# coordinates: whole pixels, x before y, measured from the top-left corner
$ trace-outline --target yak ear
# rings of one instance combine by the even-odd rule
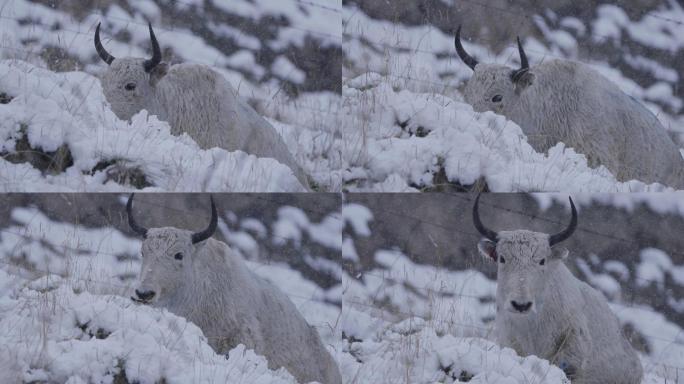
[[[533,84],[535,80],[535,75],[528,69],[522,71],[516,71],[512,76],[512,80],[515,86],[515,90],[518,95],[524,90]]]
[[[552,259],[561,260],[565,260],[570,252],[564,247],[560,246],[556,246],[551,248],[551,257]]]
[[[489,260],[496,262],[497,260],[496,247],[496,243],[488,239],[484,238],[478,242],[478,250],[481,256]]]
[[[166,62],[161,62],[150,71],[150,77],[149,82],[151,86],[156,86],[156,85],[168,72],[169,66]]]

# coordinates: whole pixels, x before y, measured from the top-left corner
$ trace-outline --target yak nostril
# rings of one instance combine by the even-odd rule
[[[524,312],[528,311],[531,307],[532,306],[532,302],[523,303],[519,303],[515,301],[511,301],[511,305],[512,305],[514,309],[520,312]]]
[[[143,300],[148,300],[154,297],[155,296],[155,292],[153,291],[140,291],[136,289],[135,292],[138,297]]]

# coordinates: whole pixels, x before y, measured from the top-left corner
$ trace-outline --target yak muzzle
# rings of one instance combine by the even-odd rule
[[[137,297],[131,297],[132,300],[138,302],[142,303],[146,303],[153,299],[156,294],[156,292],[151,290],[145,291],[141,291],[137,289],[136,288],[135,293]]]
[[[533,304],[532,302],[528,302],[522,303],[513,300],[510,302],[512,307],[516,312],[523,313],[527,313],[531,308]]]

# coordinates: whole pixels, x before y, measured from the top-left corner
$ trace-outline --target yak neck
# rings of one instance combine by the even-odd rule
[[[246,266],[237,257],[228,246],[214,239],[210,239],[199,245],[193,259],[191,268],[185,269],[184,278],[174,295],[164,302],[160,304],[177,314],[185,317],[203,327],[206,313],[214,313],[220,308],[234,308],[238,307],[239,296],[232,293],[243,292],[248,283],[244,277]],[[226,322],[232,320],[230,316],[226,316]]]
[[[198,65],[184,64],[178,64],[171,67],[167,75],[154,86],[154,94],[150,112],[158,115],[160,119],[169,122],[172,134],[178,135],[184,132],[189,134],[198,144],[201,148],[205,149],[217,146],[230,150],[239,149],[229,147],[225,144],[236,140],[231,135],[236,113],[231,116],[231,108],[225,106],[234,106],[236,102],[235,95],[230,92],[228,85],[215,73],[211,70]],[[217,125],[222,118],[228,118],[225,127],[217,132],[208,129]]]
[[[551,115],[554,121],[559,120],[558,123],[563,123],[568,116],[573,116],[578,106],[583,100],[582,91],[576,83],[583,72],[575,63],[569,62],[553,61],[536,66],[533,70],[535,77],[534,83],[526,89],[522,90],[519,99],[512,109],[510,118],[528,131],[542,134],[547,123]],[[528,109],[533,104],[539,113],[531,114]],[[543,145],[550,147],[556,143]],[[569,100],[574,102],[568,104]]]

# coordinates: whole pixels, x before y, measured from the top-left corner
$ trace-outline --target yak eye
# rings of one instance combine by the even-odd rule
[[[183,258],[183,254],[179,252],[174,255],[174,258],[177,260],[182,260]]]
[[[136,84],[134,83],[128,83],[125,85],[125,89],[129,91],[135,90],[136,86]]]
[[[545,265],[545,259],[542,259],[539,263],[539,265],[543,265],[541,266]]]
[[[493,96],[491,100],[493,100],[491,101],[497,103],[502,101],[502,95],[496,95],[494,96]]]
[[[501,263],[505,263],[505,260],[503,256],[499,256],[499,262]]]

